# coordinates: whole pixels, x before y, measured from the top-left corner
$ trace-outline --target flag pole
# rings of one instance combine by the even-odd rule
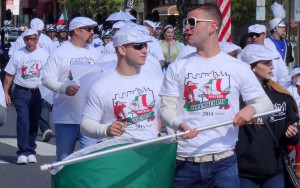
[[[176,134],[169,135],[149,140],[143,141],[137,143],[129,144],[128,145],[108,150],[90,154],[86,155],[76,158],[63,161],[60,161],[49,164],[45,164],[41,166],[40,165],[40,170],[44,171],[53,169],[61,166],[68,165],[79,162],[84,161],[98,157],[107,155],[109,154],[118,152],[139,147],[149,144],[158,143],[162,141],[171,141],[171,140],[175,141],[178,137],[183,135],[187,133],[189,133],[189,131],[184,131],[186,132],[180,132]],[[201,131],[219,127],[233,123],[233,120],[229,120],[231,121],[228,121],[211,125],[195,129]],[[271,111],[253,115],[253,118],[256,118],[265,116],[280,112],[280,109],[276,109]]]

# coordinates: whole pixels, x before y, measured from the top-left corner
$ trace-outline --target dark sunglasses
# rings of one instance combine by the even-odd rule
[[[184,26],[188,25],[190,27],[195,27],[198,22],[214,22],[213,20],[205,19],[199,19],[191,17],[192,18],[187,18],[183,20]]]
[[[83,29],[87,31],[88,32],[90,32],[94,29],[90,27],[82,27],[79,29]]]
[[[132,45],[135,50],[141,50],[145,47],[147,50],[147,43],[133,43]]]
[[[259,37],[260,37],[262,33],[250,33],[249,36],[251,38],[255,37],[254,36],[258,38]]]
[[[29,42],[27,41],[33,42],[38,38],[36,37],[32,38],[28,38],[26,37],[25,36],[24,41]]]

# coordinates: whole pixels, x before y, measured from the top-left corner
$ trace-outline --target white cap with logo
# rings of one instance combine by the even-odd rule
[[[119,30],[118,30],[114,36],[113,42],[113,46],[115,47],[125,45],[123,44],[136,43],[152,42],[151,36],[144,31],[140,28],[136,26],[126,26],[124,27],[123,27]]]
[[[291,78],[292,78],[297,75],[300,74],[300,67],[296,67],[292,69],[290,75],[291,73]]]
[[[37,35],[38,35],[38,33],[36,29],[28,29],[22,33],[22,37],[25,38],[26,36]]]
[[[271,50],[266,47],[262,45],[254,44],[248,44],[243,50],[241,56],[242,61],[243,61],[248,64],[251,64],[257,62],[261,60],[271,60],[280,58],[280,55]]]
[[[78,28],[89,26],[89,27],[93,27],[97,26],[97,22],[96,22],[91,19],[87,17],[76,17],[72,19],[69,26],[69,31],[71,31]]]
[[[266,33],[266,27],[264,25],[256,24],[254,25],[252,25],[248,27],[248,33],[258,33],[258,34],[262,33]]]
[[[218,43],[220,44],[219,45],[221,49],[224,53],[227,53],[234,52],[234,51],[238,54],[240,54],[242,51],[241,47],[238,46],[230,42],[222,41]]]
[[[44,28],[44,24],[42,20],[38,18],[35,18],[31,20],[30,24],[30,28],[33,29],[37,30],[38,31],[42,31]]]

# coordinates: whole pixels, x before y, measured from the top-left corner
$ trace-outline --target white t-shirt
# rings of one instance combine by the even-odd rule
[[[164,57],[162,49],[158,41],[155,37],[152,36],[151,38],[152,42],[149,42],[147,43],[148,47],[147,49],[149,55],[150,54],[154,57],[159,61],[164,61],[165,58]]]
[[[178,54],[175,60],[178,60],[183,58],[188,55],[194,53],[192,52],[196,52],[196,48],[189,45],[187,45],[183,47]]]
[[[298,109],[299,112],[300,110],[300,97],[297,91],[297,90],[296,86],[292,85],[290,85],[287,89],[293,97],[295,99]]]
[[[54,49],[53,42],[49,37],[42,33],[41,33],[39,37],[39,40],[37,44],[37,47],[43,48],[45,50],[50,54],[52,53]],[[9,52],[9,55],[12,56],[16,51],[17,50],[21,48],[26,46],[22,35],[18,37],[12,48]]]
[[[111,41],[105,45],[104,50],[104,54],[115,53],[115,48],[113,46],[113,41]]]
[[[122,76],[114,69],[113,69],[104,73],[101,79],[92,86],[89,94],[87,100],[83,115],[86,116],[103,124],[109,124],[115,121],[123,121],[127,126],[122,136],[126,138],[134,138],[144,140],[156,138],[158,134],[158,125],[157,120],[160,101],[158,94],[162,81],[162,79],[158,77],[152,77],[152,74],[144,70],[142,70],[139,74],[132,76]]]
[[[86,62],[90,64],[94,64],[100,57],[100,55],[95,48],[86,45],[86,48],[82,48],[74,46],[70,41],[66,41],[56,50],[50,56],[44,71],[44,77],[46,78],[50,77],[62,83],[72,82],[72,76],[70,66],[74,61],[79,60]],[[53,102],[53,123],[76,124],[80,124],[82,112],[85,104],[85,97],[78,95],[72,96],[68,96],[64,94],[54,93]]]
[[[194,53],[186,57],[171,64],[168,69],[160,92],[160,96],[169,96],[178,97],[177,113],[180,120],[186,123],[192,128],[197,128],[227,121],[233,120],[236,114],[239,110],[239,96],[241,95],[245,101],[264,95],[264,91],[248,64],[242,63],[238,60],[220,51],[219,54],[211,58],[204,58]],[[234,149],[238,138],[238,126],[227,125],[220,127],[200,132],[198,136],[194,138],[185,140],[179,139],[177,152],[179,156],[188,157],[200,156],[208,154],[222,152],[230,149]]]
[[[30,52],[24,47],[16,51],[14,54],[10,59],[5,69],[6,72],[14,76],[13,82],[18,85],[21,86],[28,88],[36,88],[41,84],[42,74],[41,70],[44,68],[47,61],[48,56],[49,56],[48,52],[43,49],[39,48],[37,48],[32,52]]]

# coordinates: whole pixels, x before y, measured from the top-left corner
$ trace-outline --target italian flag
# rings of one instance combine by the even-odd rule
[[[57,26],[66,24],[66,22],[68,19],[66,10],[64,10],[61,15],[56,25]]]
[[[87,160],[65,166],[52,170],[52,188],[80,188],[84,187],[93,188],[118,188],[122,187],[147,188],[161,188],[172,187],[174,175],[175,175],[175,167],[177,144],[176,142],[163,142],[159,143],[146,145],[135,148],[108,154],[100,157]],[[115,138],[83,149],[76,152],[67,157],[65,160],[74,160],[78,157],[97,152],[106,150],[115,149],[129,144],[129,139],[121,138]]]

